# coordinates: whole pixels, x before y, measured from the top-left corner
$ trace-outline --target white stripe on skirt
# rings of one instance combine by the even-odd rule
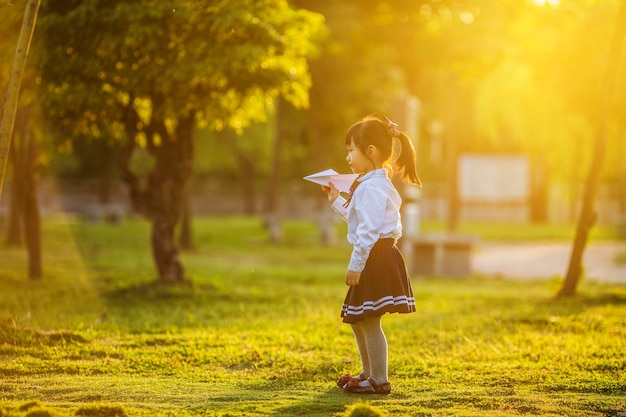
[[[390,305],[406,305],[414,307],[416,306],[414,297],[409,297],[405,295],[395,297],[391,296],[386,296],[374,301],[366,301],[362,304],[358,306],[355,306],[344,304],[342,310],[345,315],[361,315],[365,310],[376,311]]]

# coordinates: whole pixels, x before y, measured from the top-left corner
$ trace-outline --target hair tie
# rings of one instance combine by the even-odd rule
[[[389,117],[384,116],[385,121],[387,125],[387,130],[391,137],[396,137],[400,136],[400,132],[398,128],[399,125],[388,118]]]

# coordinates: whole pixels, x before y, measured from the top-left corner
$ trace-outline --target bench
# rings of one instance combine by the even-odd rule
[[[416,237],[410,238],[403,242],[404,250],[407,256],[410,275],[435,276],[449,276],[458,277],[469,276],[471,273],[471,253],[472,247],[477,239],[472,236],[449,234],[421,234]]]

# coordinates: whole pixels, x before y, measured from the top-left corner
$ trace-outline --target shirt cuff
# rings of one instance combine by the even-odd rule
[[[332,204],[331,206],[334,211],[340,215],[341,215],[344,220],[347,220],[347,209],[344,205],[346,201],[345,197],[339,196],[338,196]]]
[[[359,262],[351,259],[347,269],[354,272],[359,272],[359,273],[363,271],[365,266],[362,262]]]

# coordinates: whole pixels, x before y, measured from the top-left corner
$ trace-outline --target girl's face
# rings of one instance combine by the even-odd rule
[[[347,154],[346,159],[353,173],[358,174],[363,174],[375,168],[372,161],[356,146],[352,140],[351,140],[349,145],[347,145]]]

